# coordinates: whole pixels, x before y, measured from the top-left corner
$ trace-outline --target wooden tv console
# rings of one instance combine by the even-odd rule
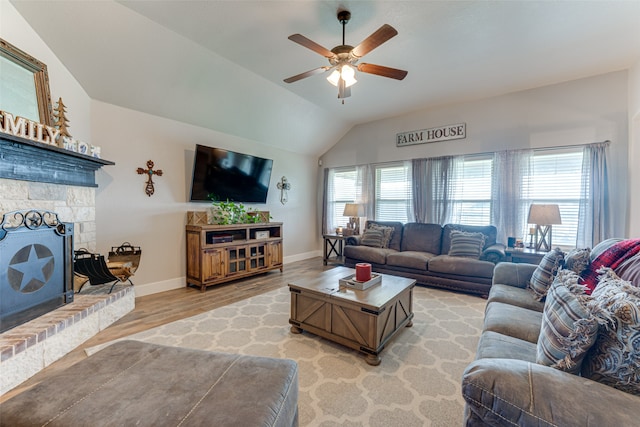
[[[263,273],[275,269],[283,270],[283,245],[282,223],[274,222],[267,223],[222,225],[186,225],[187,286],[199,286],[202,292],[209,286],[215,285],[237,279]]]

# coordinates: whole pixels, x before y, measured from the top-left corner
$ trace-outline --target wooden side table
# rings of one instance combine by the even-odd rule
[[[334,234],[326,234],[322,236],[324,241],[323,246],[323,264],[326,265],[330,262],[331,263],[342,265],[344,264],[344,256],[343,252],[344,246],[344,240],[346,236]],[[332,258],[333,254],[335,256]]]
[[[507,257],[507,262],[520,263],[539,264],[540,262],[547,252],[541,251],[536,251],[535,249],[523,248],[519,249],[513,248],[506,248],[505,253]]]

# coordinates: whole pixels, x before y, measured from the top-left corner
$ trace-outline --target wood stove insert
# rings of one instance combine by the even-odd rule
[[[4,213],[0,227],[0,333],[73,301],[73,224],[60,222],[57,214],[49,211],[25,210]]]

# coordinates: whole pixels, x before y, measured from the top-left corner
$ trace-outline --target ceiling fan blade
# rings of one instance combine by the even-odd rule
[[[400,80],[404,79],[408,73],[407,71],[388,67],[372,64],[362,63],[357,66],[358,71],[362,72],[381,76],[395,79]]]
[[[360,57],[364,56],[366,54],[398,34],[398,33],[391,25],[385,24],[377,30],[352,50],[352,52],[355,56]]]
[[[290,36],[289,35],[288,39],[301,45],[325,57],[330,58],[334,58],[335,54],[329,50],[300,34],[294,34]]]
[[[321,67],[311,70],[307,71],[297,75],[284,79],[284,82],[288,83],[292,83],[297,81],[311,76],[314,75],[322,73],[334,67],[327,66],[323,66],[325,67]]]

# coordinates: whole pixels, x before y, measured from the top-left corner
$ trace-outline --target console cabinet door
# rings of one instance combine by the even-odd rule
[[[282,241],[278,241],[276,242],[272,242],[268,244],[268,253],[269,257],[268,262],[269,267],[277,266],[282,265],[283,261],[282,250]]]
[[[203,251],[202,262],[202,282],[209,281],[224,277],[225,273],[225,267],[224,269],[225,262],[224,257],[225,253],[218,249],[209,249]]]
[[[248,257],[250,271],[258,270],[262,269],[267,268],[268,259],[267,252],[267,245],[263,244],[253,245],[249,246],[249,259]]]
[[[219,249],[208,249],[202,252],[202,281],[204,282],[221,278],[225,276],[225,253]]]
[[[230,247],[226,249],[226,275],[234,275],[247,272],[248,270],[247,254],[248,248],[244,246],[237,247]]]

